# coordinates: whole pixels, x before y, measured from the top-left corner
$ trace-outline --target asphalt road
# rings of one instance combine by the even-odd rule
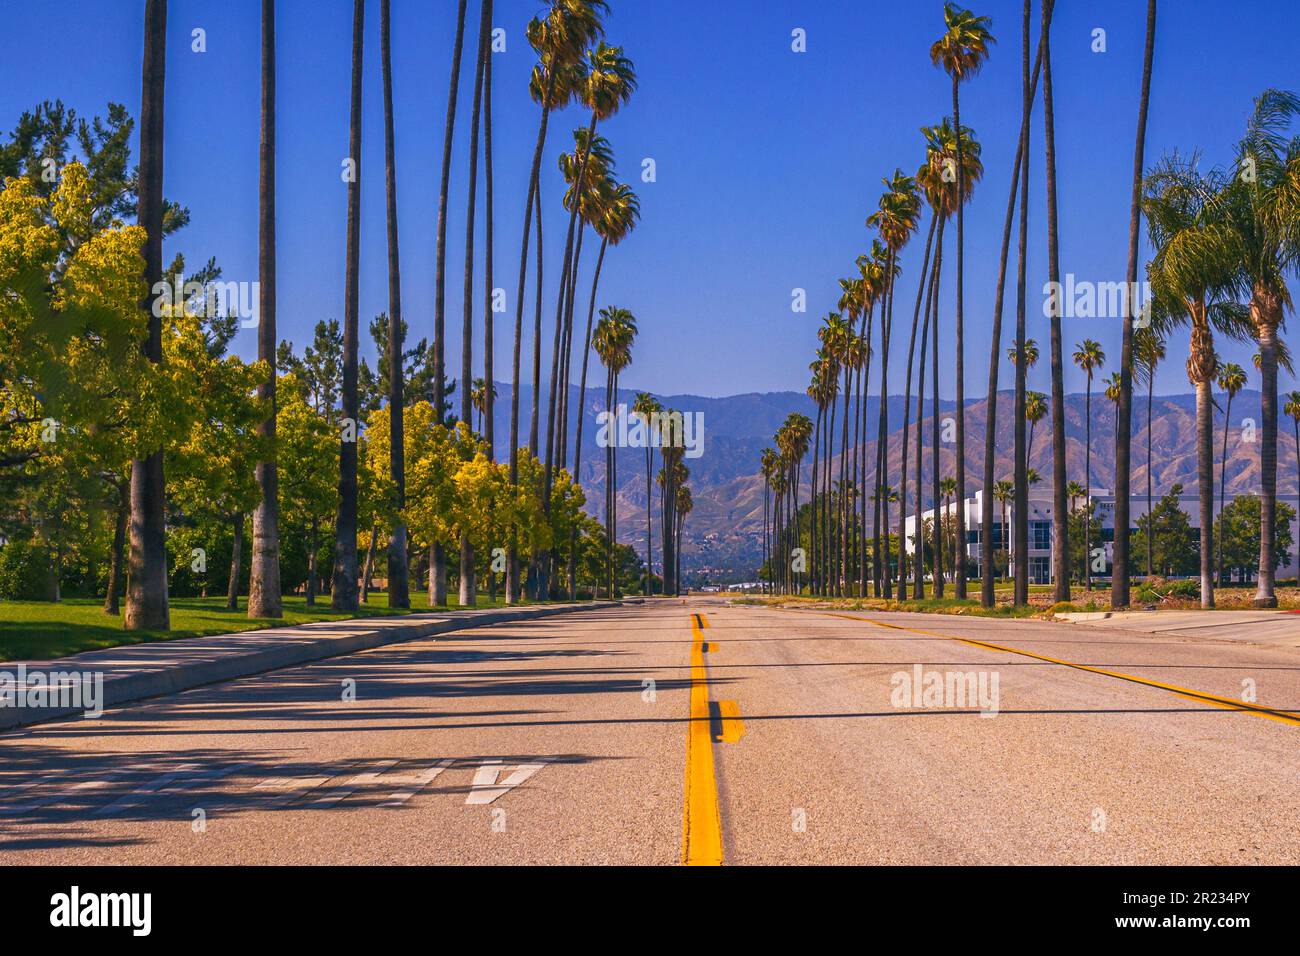
[[[696,599],[566,615],[413,641],[110,710],[97,720],[67,720],[0,735],[0,863],[381,863],[404,864],[681,863],[1298,863],[1300,855],[1300,649],[1211,638],[1141,634],[1085,626],[927,615],[776,611]],[[922,689],[941,685],[938,697],[903,697],[919,670]],[[985,691],[982,699],[955,697],[959,685]]]

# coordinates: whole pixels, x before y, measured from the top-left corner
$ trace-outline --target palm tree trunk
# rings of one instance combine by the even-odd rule
[[[1123,325],[1120,371],[1120,392],[1117,411],[1115,470],[1116,479],[1114,513],[1114,532],[1111,601],[1113,607],[1122,608],[1130,604],[1130,466],[1131,444],[1133,307],[1136,296],[1145,136],[1148,110],[1156,18],[1156,0],[1148,0],[1145,45],[1132,183],[1126,302]]]
[[[467,190],[467,201],[461,361],[461,419],[472,427],[473,415],[472,387],[473,375],[473,278],[475,218],[480,125],[482,113],[483,83],[491,30],[488,0],[482,0],[474,87],[471,112],[469,175]],[[460,535],[459,602],[464,607],[476,607],[475,555],[468,533]],[[485,389],[490,391],[491,381],[485,381]]]
[[[880,520],[882,513],[887,517],[887,503],[881,500],[883,489],[887,483],[888,445],[888,372],[892,295],[894,280],[894,254],[892,249],[886,257],[886,278],[884,300],[882,304],[881,343],[881,377],[877,453],[876,497],[874,522],[877,564],[876,575],[876,596],[880,596],[882,588],[885,598],[891,597],[891,574],[888,555],[887,528],[883,545],[880,533]]]
[[[240,512],[233,515],[232,519],[233,537],[233,543],[229,578],[228,582],[226,611],[238,611],[238,602],[244,533],[244,514]]]
[[[927,324],[929,317],[929,301],[933,280],[929,275],[930,256],[939,215],[934,211],[927,233],[907,354],[908,358],[904,394],[904,413],[901,438],[900,475],[900,494],[898,514],[899,542],[905,541],[905,523],[908,506],[908,453],[912,380],[918,327],[923,299],[925,300]],[[915,511],[918,525],[914,548],[914,576],[918,584],[923,573],[920,552],[919,522],[922,508],[920,488],[920,469],[919,464],[916,470],[917,491]],[[900,560],[899,592],[900,600],[906,599],[906,573]],[[925,341],[923,333],[919,392],[924,390],[924,359]],[[921,415],[920,406],[918,402],[918,422]],[[920,440],[918,432],[918,450]]]
[[[539,429],[541,370],[542,306],[544,273],[543,269],[542,210],[539,181],[535,186],[533,196],[534,212],[537,222],[536,266],[538,272],[535,291],[532,366],[532,396],[530,414],[529,450],[535,457],[540,455]]]
[[[812,486],[814,490],[813,500],[815,504],[825,478],[818,478],[825,469],[821,468],[823,422],[825,415],[825,403],[819,399],[817,403],[817,411],[814,428],[812,471]],[[824,579],[823,557],[818,545],[819,535],[818,525],[823,523],[819,513],[820,507],[814,507],[814,513],[819,515],[811,524],[810,539],[812,559],[810,570],[811,591],[816,594]]]
[[[938,368],[940,301],[943,243],[946,221],[940,219],[933,270],[935,277],[931,328],[931,374],[932,426],[931,445],[932,467],[932,499],[935,516],[932,529],[933,597],[940,600],[944,597],[945,589],[941,533],[941,522],[938,515],[941,471],[940,444],[940,410],[938,385],[939,373]]]
[[[1260,520],[1260,546],[1257,590],[1253,601],[1254,607],[1271,608],[1278,606],[1275,592],[1277,459],[1278,414],[1278,341],[1277,332],[1282,316],[1281,298],[1270,290],[1262,292],[1257,287],[1251,301],[1251,312],[1257,326],[1261,361],[1261,418],[1262,438],[1260,452],[1261,473]]]
[[[130,564],[124,625],[127,630],[170,630],[166,543],[164,459],[161,447],[145,458],[132,460],[131,473]],[[140,124],[137,216],[146,236],[143,248],[145,288],[151,290],[162,280],[163,176],[166,0],[146,0]],[[143,349],[148,360],[156,365],[162,362],[161,318],[153,313],[151,300],[147,297],[139,304],[146,312],[147,337]]]
[[[119,601],[122,588],[122,574],[127,531],[127,525],[130,513],[130,484],[128,479],[118,483],[118,505],[116,511],[112,549],[103,613],[115,616],[119,614]]]
[[[644,593],[647,597],[652,595],[653,589],[652,579],[653,557],[653,543],[651,505],[652,497],[651,471],[652,467],[650,446],[647,442],[646,452],[647,500],[646,507],[647,531],[646,587]]]
[[[920,366],[916,405],[914,479],[916,524],[914,530],[914,548],[913,597],[919,600],[925,597],[924,578],[924,562],[925,538],[922,525],[924,475],[923,456],[924,434],[924,397],[931,317],[935,304],[935,294],[936,281],[935,270],[931,269],[926,289],[924,314],[921,331]],[[907,436],[905,409],[904,442]],[[903,462],[905,467],[907,457],[904,453]],[[902,482],[905,491],[906,480]]]
[[[1153,505],[1152,444],[1152,415],[1154,372],[1154,367],[1148,371],[1147,420],[1147,467],[1146,484],[1147,516],[1151,514]],[[1153,534],[1149,532],[1146,536],[1147,551],[1146,574],[1148,578],[1152,576],[1153,562]]]
[[[334,610],[354,611],[358,608],[357,539],[357,431],[359,419],[358,374],[358,320],[360,229],[361,125],[364,10],[364,0],[355,0],[354,9],[349,156],[353,164],[353,174],[348,183],[347,196],[347,226],[342,385],[342,406],[345,429],[340,438],[340,454],[339,501],[335,528],[336,532],[335,558],[331,591],[331,606]],[[351,422],[351,434],[347,430],[347,422]]]
[[[442,423],[446,397],[445,336],[446,226],[453,139],[461,65],[467,0],[459,0],[448,99],[445,116],[436,246],[433,360],[435,422]],[[461,390],[467,390],[470,383],[460,383]]]
[[[579,482],[583,427],[585,416],[585,397],[587,376],[591,349],[591,339],[597,290],[608,240],[603,237],[593,277],[584,339],[574,448],[572,477],[574,482]],[[577,544],[578,532],[576,526],[571,530],[570,543],[569,576],[571,581],[576,582],[577,564]],[[648,482],[647,491],[648,496],[650,491]]]
[[[1068,601],[1070,596],[1069,577],[1069,534],[1066,510],[1066,451],[1062,340],[1060,308],[1057,302],[1050,318],[1051,358],[1051,397],[1053,448],[1053,528],[1055,601]],[[1060,288],[1056,168],[1050,50],[1051,5],[1044,3],[1040,41],[1042,45],[1047,202],[1048,262],[1049,281],[1054,283],[1053,288]],[[1021,535],[1027,540],[1027,509],[1017,508],[1017,545],[1022,546]]]
[[[390,0],[381,0],[381,53],[383,84],[385,137],[385,174],[389,309],[388,322],[388,341],[390,448],[389,471],[394,490],[393,509],[397,513],[387,549],[387,575],[388,607],[395,608],[410,608],[407,530],[399,512],[405,507],[404,450],[404,379],[397,208],[395,165],[395,146],[390,37]]]
[[[957,185],[956,285],[955,336],[956,365],[955,388],[956,424],[956,456],[955,471],[958,499],[964,501],[965,493],[964,338],[963,311],[964,167],[959,106],[958,77],[952,78],[952,94],[956,149]],[[942,523],[939,517],[938,483],[939,475],[936,467],[935,481],[936,541],[935,566],[937,583],[942,580],[940,569],[943,550],[941,545]],[[960,561],[955,571],[955,597],[963,601],[967,595],[965,561]],[[963,538],[965,534],[965,511],[964,506],[957,514],[957,534]],[[934,383],[937,415],[937,375]],[[937,354],[932,358],[937,364]]]
[[[1226,492],[1226,467],[1228,443],[1231,419],[1230,414],[1232,398],[1233,394],[1229,393],[1226,402],[1224,432],[1220,467],[1219,498],[1219,509],[1220,515],[1224,508]],[[1216,549],[1216,567],[1218,584],[1219,588],[1226,587],[1222,561],[1223,534],[1221,525],[1218,530]]]
[[[368,603],[368,596],[371,589],[374,568],[378,529],[377,525],[372,523],[366,557],[361,580],[361,603]]]
[[[259,398],[269,406],[270,416],[257,427],[258,434],[274,445],[276,430],[276,354],[277,346],[276,307],[275,168],[275,100],[276,82],[274,14],[276,0],[262,0],[261,125],[259,148],[259,301],[258,358],[268,366],[267,378],[258,387]],[[249,618],[282,618],[282,607],[279,560],[278,466],[274,456],[272,461],[256,463],[255,476],[261,491],[261,500],[253,511],[253,541],[248,603]]]
[[[1029,67],[1030,25],[1030,3],[1025,0],[1022,28],[1022,120],[1005,216],[995,297],[986,404],[985,449],[981,501],[981,531],[980,540],[982,581],[981,606],[992,609],[996,603],[994,555],[995,543],[989,531],[993,523],[994,503],[992,492],[995,481],[998,383],[1001,359],[1001,328],[1008,253],[1018,190],[1027,198],[1027,177],[1021,172],[1027,154],[1032,104],[1042,60],[1042,46],[1038,47],[1031,78]],[[1025,282],[1021,266],[1017,287],[1018,308],[1016,345],[1019,355],[1023,350],[1025,330],[1022,321]],[[1019,484],[1025,470],[1025,446],[1021,443],[1015,446],[1014,480]],[[1020,228],[1020,262],[1024,263],[1026,247],[1027,214],[1022,211]],[[1018,377],[1016,386],[1017,412],[1023,412],[1024,381]],[[964,541],[957,546],[964,551]],[[1022,199],[1021,210],[1027,206]]]
[[[308,573],[306,585],[306,597],[305,602],[308,607],[314,606],[316,602],[317,584],[318,518],[313,516],[310,523],[308,539]]]
[[[1213,578],[1213,400],[1211,392],[1211,376],[1202,376],[1195,382],[1196,403],[1198,495],[1200,512],[1200,553],[1201,607],[1209,609],[1215,606]],[[1148,515],[1148,538],[1153,530],[1151,519]]]
[[[513,348],[509,477],[512,488],[518,488],[519,408],[519,396],[521,380],[521,347],[524,301],[531,222],[550,113],[549,104],[553,94],[555,79],[553,70],[548,77],[538,134],[531,167],[526,202],[516,301]],[[506,583],[506,604],[516,603],[520,597],[518,542],[518,528],[512,524],[507,560]],[[540,250],[540,218],[538,228],[538,245]],[[536,399],[536,390],[534,389],[534,406]],[[541,276],[539,272],[538,281],[539,288]]]
[[[1084,547],[1083,552],[1083,573],[1086,591],[1092,591],[1091,572],[1091,527],[1093,515],[1091,508],[1091,443],[1090,439],[1091,429],[1090,399],[1092,375],[1090,370],[1087,379],[1085,414],[1085,517],[1083,524]]]

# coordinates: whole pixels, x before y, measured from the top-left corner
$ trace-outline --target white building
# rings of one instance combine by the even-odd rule
[[[1028,504],[1029,560],[1029,582],[1036,584],[1052,583],[1052,501],[1050,487],[1031,489]],[[1100,577],[1108,577],[1114,536],[1114,495],[1104,490],[1094,489],[1091,497],[1101,529],[1101,541],[1093,545],[1104,548],[1108,568]],[[978,491],[964,502],[967,533],[966,551],[972,565],[978,569],[981,556],[983,491]],[[1013,532],[1015,503],[1012,499],[1004,506],[995,500],[993,504],[994,551],[1005,549]],[[1188,515],[1192,528],[1199,529],[1199,499],[1197,494],[1185,492],[1179,496],[1179,507]],[[1132,495],[1130,512],[1131,534],[1136,534],[1138,520],[1148,512],[1145,493]],[[914,550],[916,518],[912,515],[905,519],[905,552],[911,554]],[[1278,499],[1300,512],[1300,497],[1295,494],[1278,494]],[[943,516],[955,515],[962,502],[941,505],[939,511]],[[1296,556],[1292,553],[1290,565],[1283,564],[1279,575],[1290,576],[1296,572]],[[1292,542],[1300,542],[1300,520],[1292,519]],[[922,512],[922,521],[934,521],[934,508]],[[1217,519],[1220,501],[1216,492],[1213,511]],[[1152,504],[1157,505],[1162,493],[1153,491]],[[1229,494],[1224,503],[1229,505],[1235,496]],[[1075,507],[1083,507],[1083,499],[1076,499]],[[1139,559],[1135,567],[1145,567]],[[945,568],[950,577],[952,569]]]

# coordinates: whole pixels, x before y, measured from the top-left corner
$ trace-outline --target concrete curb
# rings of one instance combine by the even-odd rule
[[[184,661],[173,666],[151,667],[115,675],[104,673],[101,705],[106,708],[349,654],[373,648],[466,629],[639,603],[634,600],[534,606],[478,612],[455,612],[463,616],[450,617],[434,612],[425,614],[315,622],[308,624],[243,632],[225,637],[247,637],[253,650],[232,650],[218,657]],[[12,707],[0,707],[0,731],[83,714],[82,707]],[[22,663],[32,671],[94,672],[94,662],[89,656],[106,653],[96,651],[48,662],[0,662],[0,669],[12,672]],[[129,646],[154,649],[171,643],[183,649],[201,648],[204,641],[220,640],[223,634],[207,637]],[[350,633],[313,638],[311,631],[335,629],[346,627]],[[253,643],[259,639],[280,638],[282,642],[258,649]],[[131,649],[113,648],[111,652]]]

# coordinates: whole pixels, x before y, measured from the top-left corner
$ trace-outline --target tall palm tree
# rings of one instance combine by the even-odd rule
[[[1219,513],[1222,513],[1226,498],[1226,467],[1229,435],[1231,424],[1231,405],[1234,398],[1245,386],[1247,381],[1245,371],[1237,363],[1227,363],[1218,368],[1217,385],[1227,396],[1224,418],[1223,448],[1220,465],[1219,498]],[[1220,522],[1216,545],[1216,574],[1219,588],[1225,587],[1222,558],[1222,542],[1223,530]]]
[[[390,0],[381,0],[381,67],[383,87],[385,138],[385,180],[388,269],[388,389],[390,436],[389,473],[393,488],[393,508],[395,517],[387,551],[387,583],[389,608],[410,608],[407,528],[399,516],[405,505],[405,493],[403,343],[404,324],[401,317],[400,264],[398,237],[394,119],[392,92]]]
[[[628,185],[609,182],[604,184],[599,192],[598,206],[593,221],[593,228],[602,240],[592,281],[582,358],[572,476],[575,482],[580,481],[580,469],[583,428],[585,416],[585,399],[597,288],[607,247],[611,245],[617,246],[631,233],[639,219],[639,200]],[[576,582],[577,526],[571,529],[569,576],[570,582]]]
[[[1094,373],[1104,365],[1105,355],[1099,343],[1086,338],[1077,345],[1073,357],[1074,363],[1086,373],[1087,381],[1085,411],[1085,505],[1091,504],[1091,389]],[[1090,554],[1091,548],[1089,521],[1084,521],[1084,570],[1085,590],[1092,590]]]
[[[893,292],[899,254],[917,227],[921,201],[918,195],[915,180],[896,169],[892,177],[883,180],[887,190],[878,201],[878,209],[867,218],[867,226],[878,229],[887,251],[885,296],[881,324],[881,385],[877,453],[877,485],[884,484],[888,458],[888,360],[892,318]],[[879,530],[881,513],[887,517],[882,496],[878,494],[875,524],[876,553],[887,560],[887,554],[882,553]],[[886,570],[876,584],[880,593],[880,581],[884,582],[884,593],[887,598],[892,590],[890,574]]]
[[[276,75],[275,56],[275,0],[262,0],[261,53],[261,128],[259,142],[259,302],[258,359],[267,365],[267,377],[258,387],[259,397],[269,409],[269,417],[258,426],[257,432],[274,448],[276,428],[276,352],[278,343],[276,325],[275,148]],[[253,543],[247,615],[252,618],[280,618],[282,614],[279,556],[278,465],[273,455],[271,460],[257,463],[254,472],[261,491],[261,498],[253,513]]]
[[[1207,608],[1214,607],[1213,484],[1213,385],[1217,369],[1213,330],[1238,338],[1249,338],[1252,329],[1244,311],[1232,301],[1242,282],[1233,231],[1224,220],[1223,184],[1219,175],[1202,176],[1196,169],[1197,157],[1184,160],[1175,154],[1161,160],[1145,181],[1144,212],[1155,253],[1146,270],[1153,292],[1152,326],[1163,335],[1176,324],[1190,323],[1191,333],[1187,373],[1196,390],[1197,463],[1201,538],[1200,542],[1201,604]]]
[[[1292,417],[1294,434],[1297,475],[1297,492],[1300,496],[1300,390],[1294,390],[1289,393],[1287,401],[1283,409],[1284,414]],[[1296,565],[1297,571],[1297,585],[1300,586],[1300,541],[1297,545]]]
[[[649,440],[656,417],[662,410],[662,405],[653,395],[643,392],[637,395],[632,408],[633,413],[639,416],[645,424],[647,436],[646,449],[646,492],[647,496],[646,511],[647,524],[646,555],[646,572],[644,596],[652,595],[653,558],[652,509],[652,441]]]
[[[572,296],[570,273],[573,260],[575,234],[590,154],[594,144],[597,123],[614,115],[629,99],[636,86],[635,74],[631,61],[623,53],[623,48],[609,45],[602,41],[586,53],[587,65],[585,80],[579,88],[579,98],[591,113],[583,150],[577,159],[577,168],[566,238],[557,304],[548,405],[547,442],[544,470],[543,505],[548,514],[555,454],[559,440],[556,434],[556,414],[560,388],[567,388],[567,382],[561,383],[559,377],[562,366],[561,355],[567,302]]]
[[[1276,554],[1275,530],[1277,459],[1279,329],[1291,299],[1285,276],[1300,260],[1300,135],[1288,136],[1294,118],[1300,114],[1300,98],[1294,93],[1270,89],[1259,95],[1244,137],[1237,147],[1236,171],[1223,196],[1241,268],[1250,292],[1249,312],[1255,326],[1261,362],[1261,507],[1260,550],[1255,606],[1272,608],[1278,605],[1274,585]]]
[[[124,626],[128,630],[168,630],[170,622],[165,527],[165,484],[163,450],[159,448],[143,459],[132,460],[130,482],[129,572]],[[166,0],[147,0],[145,9],[137,215],[146,236],[143,249],[145,287],[151,290],[162,280],[164,103],[165,75]],[[163,361],[161,320],[146,297],[140,304],[147,314],[147,336],[144,346],[146,358],[157,365]]]
[[[334,610],[355,611],[358,607],[357,527],[357,449],[356,432],[359,415],[357,364],[358,356],[358,308],[359,284],[362,72],[363,60],[364,0],[354,0],[349,146],[352,174],[347,185],[347,225],[342,377],[342,405],[345,430],[351,422],[351,434],[344,430],[340,440],[340,475],[338,487],[339,499],[336,522],[336,540],[331,605]],[[390,368],[390,377],[399,374],[398,368]]]
[[[1156,0],[1148,0],[1144,55],[1132,178],[1126,296],[1123,320],[1116,436],[1116,474],[1111,602],[1113,607],[1127,607],[1130,602],[1130,468],[1134,309],[1136,296],[1145,140],[1156,23]]]
[[[607,372],[606,395],[606,410],[612,416],[617,414],[617,392],[619,374],[631,363],[631,348],[637,332],[636,319],[629,310],[612,306],[601,310],[601,318],[594,335],[593,344]],[[611,417],[609,427],[610,437],[606,444],[606,529],[608,553],[608,579],[610,597],[615,593],[615,560],[617,525],[617,440],[612,436],[616,425]]]
[[[1166,356],[1166,349],[1163,338],[1150,326],[1135,330],[1133,340],[1134,372],[1147,387],[1146,430],[1147,457],[1146,480],[1146,514],[1151,515],[1153,507],[1153,441],[1152,428],[1154,383],[1156,367]],[[1146,537],[1147,550],[1146,575],[1151,578],[1153,571],[1153,535],[1149,533]]]
[[[985,448],[981,502],[981,529],[989,529],[993,523],[993,500],[990,493],[995,481],[998,382],[1000,366],[1001,329],[1008,253],[1018,191],[1021,197],[1019,224],[1019,260],[1017,290],[1017,319],[1016,346],[1023,350],[1025,346],[1025,260],[1027,249],[1027,208],[1028,186],[1027,160],[1032,102],[1042,61],[1043,46],[1040,41],[1031,77],[1029,56],[1030,42],[1030,0],[1024,0],[1022,20],[1022,111],[1019,137],[1004,220],[994,307],[986,403]],[[982,531],[980,548],[982,576],[981,606],[992,609],[996,603],[994,557],[994,543],[990,535]],[[1025,386],[1025,375],[1017,368],[1015,392],[1015,474],[1018,479],[1023,477],[1026,452],[1022,417]],[[1015,591],[1014,601],[1027,600],[1027,579],[1024,594]],[[1049,9],[1053,0],[1044,0]]]
[[[1015,499],[1015,485],[1013,481],[1003,479],[997,481],[994,485],[991,497],[1001,505],[1001,519],[1004,540],[1003,542],[1004,554],[1007,564],[1005,577],[1010,575],[1010,564],[1011,550],[1010,535],[1008,526],[1007,505]]]
[[[433,384],[433,404],[436,422],[444,420],[446,397],[445,332],[446,225],[453,140],[466,18],[466,0],[459,0],[447,105],[445,116],[436,243],[434,306],[434,332],[432,346]],[[433,542],[430,553],[430,578],[433,587],[431,601],[438,604],[445,603],[446,568],[443,547],[440,542]]]
[[[1053,453],[1053,530],[1055,597],[1057,601],[1070,600],[1068,564],[1069,559],[1068,522],[1065,512],[1066,460],[1064,385],[1064,361],[1059,297],[1052,296],[1050,302],[1050,346]],[[1050,51],[1051,3],[1043,2],[1040,38],[1043,68],[1044,117],[1046,169],[1048,277],[1053,289],[1060,289],[1059,245],[1054,122]],[[1017,546],[1023,546],[1022,537],[1027,541],[1027,507],[1017,511]],[[1017,587],[1027,591],[1027,579],[1018,574]]]
[[[487,60],[490,55],[490,39],[491,29],[489,0],[482,0],[471,111],[469,171],[467,195],[465,258],[463,293],[462,343],[460,386],[461,398],[460,419],[472,427],[474,406],[472,389],[474,320],[473,301],[475,210],[478,170],[479,134],[482,114],[483,88]],[[459,604],[473,608],[477,602],[474,550],[468,534],[461,533],[459,545]]]
[[[1040,355],[1037,343],[1035,339],[1030,338],[1025,340],[1024,347],[1024,352],[1026,359],[1026,370],[1032,369],[1036,365]],[[1017,362],[1017,351],[1014,347],[1007,349],[1007,357],[1014,367]]]
[[[991,24],[990,18],[977,16],[948,1],[944,9],[945,32],[931,47],[930,55],[933,64],[941,67],[950,75],[952,88],[953,124],[956,131],[957,194],[966,197],[963,141],[966,135],[960,123],[959,84],[975,76],[989,55],[988,47],[995,41],[988,29]],[[957,205],[955,346],[956,354],[956,468],[957,498],[964,503],[965,496],[964,334],[963,317],[963,262],[964,246],[963,199]],[[966,567],[964,560],[959,562],[955,580],[956,598],[966,599]],[[965,539],[965,510],[964,505],[957,512],[956,531],[959,540]],[[936,572],[936,589],[940,586],[941,576]]]
[[[875,496],[866,494],[867,459],[866,440],[868,425],[867,418],[869,402],[867,398],[870,392],[870,362],[873,350],[871,345],[876,302],[883,300],[888,253],[880,240],[873,240],[870,252],[859,256],[856,261],[859,271],[865,315],[864,336],[866,352],[860,393],[863,397],[856,427],[861,427],[861,439],[858,443],[858,455],[864,493],[860,495],[860,513],[856,522],[856,530],[862,543],[860,549],[861,561],[859,571],[859,594],[866,596],[869,575],[875,577],[874,555],[869,561],[868,555],[866,525],[868,498],[874,501]]]
[[[539,57],[530,79],[530,94],[541,107],[539,129],[530,171],[526,199],[516,303],[512,373],[510,458],[509,474],[512,488],[518,487],[520,359],[524,297],[533,209],[540,209],[538,197],[541,164],[551,110],[563,108],[573,98],[582,79],[581,59],[590,44],[603,34],[601,15],[609,10],[605,0],[553,0],[545,18],[535,18],[527,25],[526,36]],[[517,528],[512,526],[507,565],[507,602],[518,601],[520,594]],[[534,385],[532,399],[535,422],[539,398],[537,385],[540,338],[536,331],[540,323],[540,293],[542,276],[538,274],[538,307],[534,338]],[[538,223],[538,261],[540,265],[540,217]]]
[[[778,455],[774,448],[768,447],[760,453],[760,473],[764,481],[764,512],[763,563],[767,570],[767,587],[772,583],[773,577],[771,539],[771,504],[772,494],[779,467]]]

